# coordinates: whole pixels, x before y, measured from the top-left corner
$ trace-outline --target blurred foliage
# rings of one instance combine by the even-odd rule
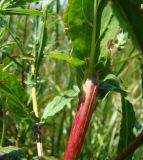
[[[24,159],[25,156],[23,152],[23,151],[18,148],[11,146],[7,147],[0,147],[0,155],[2,158],[6,160],[7,159],[19,159],[24,160],[25,158]]]
[[[78,101],[78,94],[79,90],[77,85],[81,84],[87,74],[87,70],[89,63],[89,54],[92,40],[93,0],[69,0],[69,3],[65,9],[67,1],[51,0],[47,1],[25,0],[9,0],[2,0],[0,3],[0,129],[1,143],[0,154],[5,147],[14,146],[22,149],[25,154],[25,159],[37,159],[36,140],[33,133],[33,125],[37,120],[34,115],[32,107],[31,92],[32,86],[36,84],[38,105],[42,130],[42,137],[45,159],[60,159],[63,155],[66,143],[68,137]],[[100,3],[97,23],[99,24],[97,30],[98,32],[97,36],[98,42],[93,66],[94,74],[100,82],[100,88],[98,96],[98,104],[93,115],[79,160],[97,159],[98,160],[110,160],[117,152],[121,143],[124,134],[128,135],[130,133],[131,139],[143,130],[143,101],[142,96],[143,72],[142,51],[139,49],[142,48],[142,22],[142,12],[140,9],[140,0],[137,5],[133,0],[124,1],[122,0],[118,1],[102,2]],[[136,160],[143,158],[142,146],[134,154],[133,159]],[[131,125],[130,129],[127,133],[124,124],[125,119],[130,118],[127,125]],[[35,67],[35,74],[32,76],[31,67],[33,63]],[[6,149],[8,155],[13,151]],[[135,18],[131,19],[131,11]],[[124,16],[128,18],[127,24]],[[126,113],[126,107],[130,108]],[[12,150],[17,152],[16,147]],[[132,5],[127,7],[127,3]],[[135,23],[138,18],[138,24]],[[124,100],[123,95],[127,97]],[[134,5],[136,6],[134,11]]]

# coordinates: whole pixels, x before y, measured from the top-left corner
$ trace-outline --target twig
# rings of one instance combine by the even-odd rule
[[[41,130],[38,123],[34,124],[36,125],[35,134],[37,141],[37,148],[38,156],[39,160],[43,160],[44,159],[43,156],[43,149],[41,139]],[[38,107],[37,103],[36,90],[36,86],[34,83],[32,86],[32,95],[33,109],[34,112],[36,117],[39,118]],[[32,63],[31,68],[32,75],[34,75],[35,71],[34,63],[33,65]]]
[[[112,159],[115,160],[124,160],[126,158],[138,148],[143,144],[143,130],[133,141],[129,143],[127,147],[126,147],[114,158]]]

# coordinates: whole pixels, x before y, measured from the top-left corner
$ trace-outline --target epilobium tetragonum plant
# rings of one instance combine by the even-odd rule
[[[143,122],[142,117],[142,94],[143,66],[142,61],[143,39],[143,14],[141,8],[141,1],[127,0],[72,0],[66,1],[52,0],[48,1],[28,0],[2,0],[0,3],[0,110],[0,122],[3,126],[0,132],[1,137],[0,158],[27,159],[61,159],[65,160],[110,159],[120,160],[127,159],[132,159],[136,160],[142,157],[142,126]],[[38,154],[33,144],[36,143]],[[77,110],[73,107],[77,105]],[[12,145],[14,147],[6,147]]]

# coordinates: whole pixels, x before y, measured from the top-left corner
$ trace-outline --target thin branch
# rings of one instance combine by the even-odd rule
[[[129,156],[131,154],[138,148],[143,144],[143,130],[133,141],[128,144],[128,146],[123,149],[117,156],[112,159],[114,160],[123,160]]]

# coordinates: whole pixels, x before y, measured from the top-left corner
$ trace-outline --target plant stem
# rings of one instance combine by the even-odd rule
[[[36,117],[39,118],[38,107],[37,103],[36,90],[36,84],[33,84],[32,89],[32,95],[33,109],[34,112]],[[44,159],[43,156],[43,147],[42,146],[41,139],[39,138],[37,139],[40,139],[40,140],[37,141],[37,148],[38,156],[39,160],[43,160]],[[31,68],[32,75],[34,75],[35,71],[34,63],[33,65],[32,63]]]
[[[38,111],[37,101],[36,92],[36,84],[33,84],[32,87],[32,98],[33,106],[33,110],[35,114],[35,115],[38,119],[39,116]],[[31,66],[32,75],[34,75],[35,69],[33,63]]]
[[[63,130],[64,122],[66,115],[65,108],[64,110],[61,118],[60,125],[58,135],[56,146],[56,152],[58,152],[59,151],[61,139]]]
[[[28,18],[26,15],[25,19],[24,30],[23,41],[25,45],[26,42],[27,32],[27,30]],[[26,87],[24,82],[25,80],[25,73],[24,69],[22,69],[21,74],[21,78],[22,86],[25,88]],[[25,62],[26,61],[22,60],[22,65],[25,66]],[[24,49],[26,46],[24,45]],[[28,7],[29,9],[29,6]]]
[[[39,42],[39,49],[37,55],[34,57],[36,57],[35,66],[35,72],[34,77],[35,81],[37,80],[38,72],[39,71],[40,65],[42,61],[44,53],[42,52],[44,52],[44,48],[45,48],[48,37],[47,36],[47,27],[46,29],[47,22],[46,24],[47,19],[47,15],[48,5],[46,5],[44,11],[44,15],[42,25],[41,32],[41,36]]]
[[[51,137],[52,143],[51,152],[51,156],[54,156],[55,152],[55,117],[52,117],[52,127],[53,125],[52,129],[52,133]]]
[[[143,144],[143,131],[134,139],[136,140],[134,140],[128,144],[128,146],[121,151],[115,158],[112,159],[114,160],[123,160],[129,156],[131,154],[138,148]]]
[[[93,111],[93,107],[92,107],[94,99],[94,97],[97,92],[98,85],[90,80],[86,80],[83,86],[83,90],[81,94],[79,102],[78,107],[73,123],[68,141],[66,147],[66,149],[64,155],[63,160],[77,160],[79,156],[82,146],[85,136],[90,120],[92,116]]]
[[[97,92],[98,85],[91,80],[89,80],[87,79],[84,84],[83,87],[83,91],[82,91],[78,106],[78,107],[73,123],[68,141],[66,147],[65,154],[64,152],[63,160],[77,160],[79,156],[82,146],[85,136],[90,120],[92,116],[93,111],[93,107],[92,106],[94,101],[94,97]],[[96,28],[97,26],[97,16],[98,0],[94,0],[94,9],[93,24],[92,39],[90,56],[88,72],[88,77],[91,78],[93,77],[94,69],[93,71],[94,65],[95,54],[96,46],[96,42],[97,36],[96,38],[97,32]]]
[[[14,40],[21,51],[24,56],[25,54],[25,50],[23,46],[16,36],[16,34],[12,31],[14,30],[11,30],[10,26],[6,24],[6,22],[2,16],[1,18],[3,19],[4,23],[5,26],[7,30],[13,39]]]
[[[37,146],[38,156],[39,160],[44,160],[43,153],[43,147],[41,142],[37,142]]]
[[[3,147],[5,138],[6,124],[6,113],[5,106],[3,106],[3,125],[2,132],[1,143],[1,147]]]
[[[89,62],[88,77],[91,77],[93,74],[94,64],[95,54],[96,46],[96,42],[97,36],[96,38],[97,32],[96,34],[97,30],[97,12],[98,4],[98,0],[94,0],[94,8],[93,23],[92,38],[91,47],[90,58]]]
[[[55,43],[56,49],[59,45],[59,23],[57,23],[56,28],[56,37],[55,41],[56,39],[56,45]],[[57,2],[56,7],[56,14],[59,15],[60,8],[60,4],[59,0],[57,0],[56,4]]]

